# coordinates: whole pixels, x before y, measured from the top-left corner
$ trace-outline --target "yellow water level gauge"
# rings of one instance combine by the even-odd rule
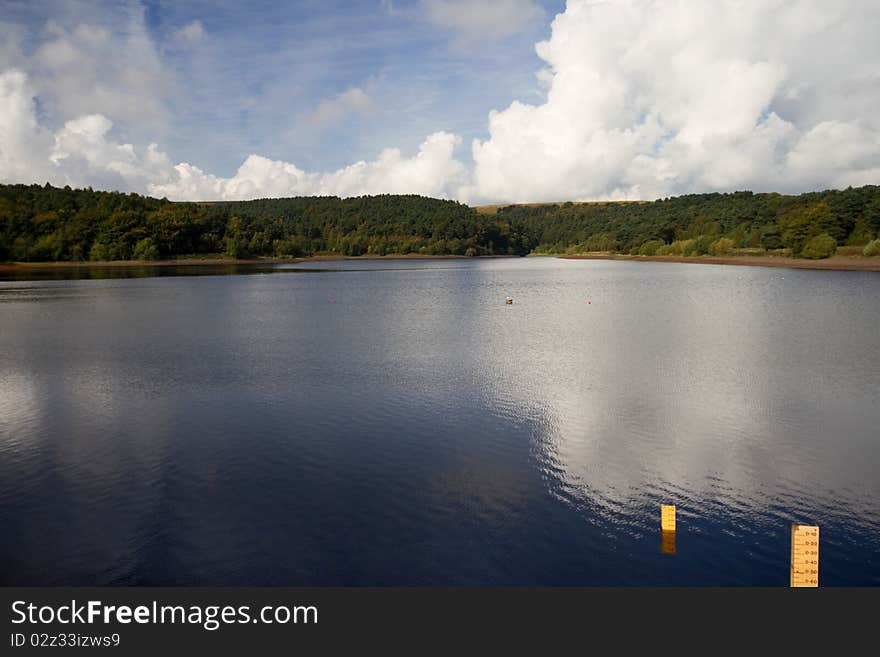
[[[661,505],[661,529],[665,532],[676,532],[676,509],[675,505]]]
[[[819,545],[819,526],[814,526],[791,524],[791,554],[790,587],[818,587]]]

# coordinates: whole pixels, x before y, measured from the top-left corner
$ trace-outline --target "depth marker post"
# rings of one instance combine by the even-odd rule
[[[661,505],[661,529],[664,531],[676,532],[676,509],[675,505]]]
[[[819,547],[819,526],[792,524],[791,529],[791,552],[790,587],[818,587]]]
[[[661,505],[661,553],[668,555],[676,555],[676,507],[673,505]]]

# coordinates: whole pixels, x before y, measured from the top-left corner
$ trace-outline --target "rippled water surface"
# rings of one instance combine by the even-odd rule
[[[788,585],[790,522],[821,527],[821,584],[880,585],[880,274],[659,263],[507,259],[315,263],[255,269],[251,275],[24,281],[0,281],[0,584],[287,584]],[[659,504],[679,507],[675,555],[660,553]]]

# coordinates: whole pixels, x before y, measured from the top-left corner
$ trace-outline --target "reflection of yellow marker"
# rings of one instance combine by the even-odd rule
[[[676,532],[676,507],[673,505],[661,505],[661,529],[665,532]]]
[[[791,524],[791,558],[790,587],[818,587],[819,543],[819,526],[814,526]]]
[[[676,555],[676,534],[672,531],[661,531],[661,553],[668,555]]]

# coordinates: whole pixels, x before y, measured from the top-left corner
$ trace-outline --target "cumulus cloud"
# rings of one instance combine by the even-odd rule
[[[85,115],[66,122],[61,128],[54,132],[40,125],[35,114],[34,93],[26,75],[22,71],[11,70],[0,74],[0,151],[0,180],[11,182],[50,182],[57,185],[88,186],[129,191],[144,191],[148,184],[168,180],[173,172],[170,160],[154,143],[142,150],[129,143],[118,143],[108,136],[114,124],[101,114]]]
[[[50,22],[45,29],[44,39],[39,47],[26,58],[26,69],[47,112],[62,120],[98,112],[111,116],[117,120],[144,127],[158,127],[165,117],[164,101],[168,80],[154,43],[147,32],[140,12],[127,17],[123,29],[110,29],[100,25],[83,23],[70,28]]]
[[[323,126],[334,123],[352,114],[358,114],[369,113],[375,109],[375,105],[369,94],[360,87],[353,87],[333,98],[322,100],[309,117],[309,121],[315,126]]]
[[[420,0],[419,7],[425,19],[438,26],[457,32],[461,38],[468,41],[480,39],[497,39],[516,33],[543,16],[543,10],[530,0]]]
[[[92,114],[69,121],[54,135],[54,145],[49,159],[68,182],[72,181],[89,180],[94,184],[103,182],[119,189],[143,189],[159,180],[167,180],[170,176],[171,162],[155,143],[149,144],[145,150],[136,149],[131,143],[117,143],[107,136],[114,124],[101,114]]]
[[[545,102],[537,106],[514,101],[507,109],[490,113],[488,139],[473,141],[474,180],[463,195],[473,199],[515,201],[615,198],[651,198],[684,192],[751,188],[799,191],[821,187],[880,182],[880,115],[869,108],[880,106],[880,79],[878,75],[880,6],[873,3],[829,3],[812,0],[745,3],[725,0],[709,3],[675,3],[635,0],[599,3],[569,0],[566,11],[553,20],[551,38],[536,45],[537,54],[547,63],[540,77],[549,85]]]
[[[156,144],[140,146],[121,136],[145,117],[162,112],[161,101],[151,109],[139,84],[161,86],[163,75],[141,31],[120,35],[89,23],[69,29],[49,25],[45,41],[26,58],[14,38],[0,45],[0,180],[8,182],[48,182],[145,192],[176,199],[202,200],[321,194],[415,193],[479,202],[653,198],[682,193],[741,189],[799,191],[880,182],[880,39],[880,4],[794,0],[690,2],[569,0],[565,11],[554,19],[550,36],[535,47],[544,64],[537,75],[547,94],[542,104],[515,102],[489,114],[487,136],[472,142],[473,167],[468,168],[455,156],[460,137],[443,131],[428,135],[414,155],[389,147],[377,156],[331,172],[306,172],[292,163],[250,154],[232,177],[222,177],[188,163],[175,164]],[[373,108],[371,96],[360,86],[320,103],[311,116],[312,125],[324,125]],[[422,8],[435,7],[437,23],[453,27],[455,0],[425,1]],[[470,3],[470,25],[480,24],[480,10],[499,3]],[[120,43],[134,44],[127,58],[118,57]],[[0,37],[10,30],[0,23]]]
[[[448,198],[454,197],[467,178],[466,167],[455,158],[454,152],[462,138],[446,132],[436,132],[426,138],[415,155],[407,157],[397,148],[384,149],[374,161],[361,161],[330,173],[307,172],[290,163],[250,154],[233,177],[225,178],[210,174],[189,163],[173,164],[154,142],[143,148],[113,139],[113,121],[100,114],[89,114],[70,120],[54,132],[40,125],[35,112],[33,91],[24,72],[13,70],[0,74],[0,176],[4,182],[50,182],[57,185],[85,186],[143,192],[178,200],[239,200],[273,196],[318,195],[350,196],[385,193],[418,194]]]
[[[33,97],[27,85],[27,78],[23,72],[13,69],[0,73],[0,180],[29,182],[45,178],[49,169],[48,156],[52,147],[52,136],[39,125],[35,115]]]
[[[192,165],[185,163],[176,165],[174,178],[170,183],[150,185],[150,193],[174,199],[205,200],[233,200],[280,196],[323,195],[350,196],[385,193],[414,194],[446,198],[453,198],[466,177],[466,169],[454,156],[454,151],[461,138],[443,131],[427,136],[415,156],[407,158],[397,149],[385,149],[375,161],[361,161],[331,173],[309,173],[298,168],[293,164],[256,155],[249,156],[232,178],[224,178],[213,176]]]
[[[70,120],[54,132],[40,125],[36,116],[32,89],[24,72],[12,70],[0,75],[0,180],[11,182],[47,181],[57,185],[83,186],[144,192],[177,200],[239,200],[273,196],[324,195],[353,196],[365,194],[396,193],[452,198],[467,179],[467,170],[454,153],[462,138],[446,132],[436,132],[426,138],[415,155],[407,157],[397,148],[384,149],[373,161],[360,161],[336,171],[326,173],[306,172],[291,163],[250,154],[232,178],[218,177],[188,163],[173,164],[154,142],[143,148],[113,139],[113,121],[100,114],[89,114]]]

